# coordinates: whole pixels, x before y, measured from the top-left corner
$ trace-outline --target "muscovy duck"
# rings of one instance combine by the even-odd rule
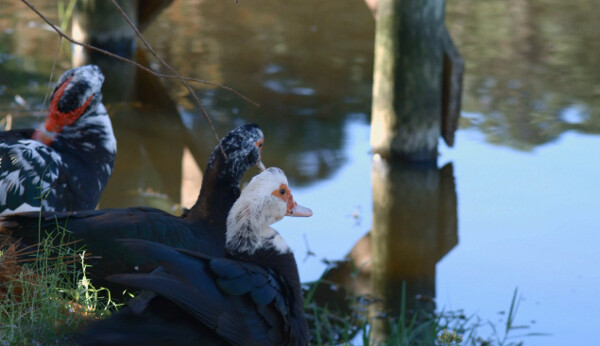
[[[71,240],[83,240],[71,246],[79,249],[83,244],[87,252],[93,255],[101,254],[101,258],[88,259],[87,263],[92,265],[89,270],[92,277],[102,278],[113,273],[153,270],[153,267],[136,266],[142,259],[116,243],[114,239],[123,238],[145,239],[214,256],[225,256],[225,232],[227,215],[231,207],[240,194],[240,182],[244,173],[253,166],[264,167],[260,158],[264,140],[262,130],[255,124],[246,124],[231,131],[223,138],[213,151],[204,174],[200,194],[196,203],[182,215],[178,217],[158,209],[147,207],[138,207],[61,213],[47,212],[34,212],[10,214],[0,216],[0,235],[11,236],[27,244],[34,244],[38,242],[38,229],[41,224],[42,234],[53,231],[60,227],[65,229]]]
[[[38,210],[53,211],[88,210],[96,207],[105,186],[112,173],[116,152],[116,143],[110,119],[102,102],[101,87],[104,81],[104,76],[96,65],[87,65],[66,71],[61,76],[52,94],[47,116],[44,123],[37,129],[22,129],[0,132],[0,214],[14,212]]]
[[[303,310],[303,300],[297,266],[292,252],[280,234],[269,226],[286,215],[299,216],[310,216],[313,212],[296,204],[288,187],[286,177],[279,168],[269,168],[252,179],[230,211],[227,224],[227,258],[216,258],[192,251],[177,249],[157,243],[140,240],[122,240],[128,249],[139,254],[148,261],[160,264],[154,272],[142,274],[113,274],[109,279],[120,283],[147,290],[130,302],[127,307],[106,320],[95,322],[79,337],[79,342],[89,345],[110,344],[211,344],[260,345],[308,345],[309,333]]]

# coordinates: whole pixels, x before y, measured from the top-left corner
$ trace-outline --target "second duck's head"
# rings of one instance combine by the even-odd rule
[[[261,154],[264,142],[264,137],[262,132],[258,125],[250,123],[239,127],[229,132],[226,136],[221,139],[220,144],[216,146],[209,160],[209,166],[213,164],[217,158],[224,159],[224,167],[219,168],[219,174],[224,176],[235,177],[238,181],[246,171],[253,166],[257,166],[261,170],[265,169],[261,159]]]

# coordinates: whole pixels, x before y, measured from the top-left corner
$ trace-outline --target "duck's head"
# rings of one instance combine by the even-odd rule
[[[261,248],[272,248],[280,253],[289,252],[289,249],[281,237],[270,225],[280,220],[285,216],[307,217],[313,215],[311,210],[296,203],[288,186],[287,178],[280,168],[270,167],[253,178],[243,190],[240,196],[230,210],[227,221],[226,248],[231,253],[237,252],[251,254]]]
[[[102,100],[101,89],[104,80],[104,76],[98,66],[94,65],[87,65],[66,71],[60,77],[54,90],[49,104],[48,115],[44,123],[34,134],[34,139],[38,140],[46,144],[50,144],[58,133],[62,131],[63,127],[71,125],[87,114],[93,112],[96,106]]]
[[[221,139],[220,144],[216,146],[209,160],[209,166],[213,165],[217,158],[223,159],[225,165],[219,168],[219,174],[226,176],[233,177],[238,185],[244,173],[253,166],[257,166],[261,170],[265,169],[264,165],[261,160],[261,154],[264,142],[264,137],[262,132],[258,125],[250,123],[239,127],[229,132],[226,136]]]

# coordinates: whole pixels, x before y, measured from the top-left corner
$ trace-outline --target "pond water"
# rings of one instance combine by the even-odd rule
[[[181,74],[233,87],[262,106],[257,107],[228,91],[193,84],[220,135],[245,121],[257,122],[265,131],[264,163],[285,169],[296,199],[316,213],[310,219],[286,219],[275,226],[294,248],[303,282],[319,279],[327,266],[322,259],[339,260],[350,254],[367,261],[365,272],[377,277],[378,268],[369,269],[371,263],[381,263],[394,275],[385,282],[406,281],[410,292],[435,297],[436,309],[459,310],[496,323],[504,319],[515,287],[521,296],[516,325],[529,326],[514,335],[536,332],[550,335],[521,338],[528,345],[593,344],[600,305],[599,163],[600,159],[600,20],[600,7],[591,0],[568,2],[540,0],[449,1],[446,22],[466,63],[462,116],[454,149],[441,144],[437,167],[425,169],[382,168],[369,152],[369,131],[373,54],[374,19],[362,1],[240,1],[176,1],[143,32],[158,53]],[[115,171],[100,202],[100,208],[150,205],[174,212],[179,205],[189,206],[198,193],[197,167],[203,168],[216,140],[187,90],[175,80],[158,81],[111,59],[96,60],[107,76],[103,95],[113,121],[119,148]],[[13,127],[32,126],[38,121],[58,42],[57,36],[20,2],[1,0],[0,5],[0,120],[11,114]],[[62,46],[54,76],[70,66],[74,57],[69,45]],[[35,5],[56,22],[56,2],[35,1]],[[374,224],[387,226],[387,233],[367,235]],[[366,287],[358,282],[356,292],[372,291],[367,277]],[[146,53],[137,60],[150,59],[153,67],[161,66]],[[391,195],[383,209],[374,202]],[[372,241],[373,249],[359,252]]]

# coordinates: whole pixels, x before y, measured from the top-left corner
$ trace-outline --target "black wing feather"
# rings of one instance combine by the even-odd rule
[[[139,254],[128,250],[114,240],[122,238],[132,238],[152,240],[176,247],[185,247],[191,250],[217,255],[223,251],[213,246],[213,242],[203,230],[201,223],[192,224],[184,219],[176,217],[158,209],[143,207],[120,209],[108,209],[93,211],[58,213],[54,212],[35,212],[11,214],[0,216],[0,235],[21,239],[23,243],[30,245],[39,242],[39,234],[43,236],[48,232],[54,232],[59,228],[65,230],[71,240],[83,240],[71,247],[79,249],[82,245],[92,255],[102,255],[102,259],[90,259],[90,274],[94,277],[102,279],[109,275],[120,273],[134,272],[136,267],[143,271],[149,271],[155,267]],[[38,230],[41,223],[41,234]]]
[[[279,309],[275,298],[280,292],[279,282],[273,278],[273,273],[256,265],[222,258],[208,259],[182,252],[161,244],[136,239],[123,241],[124,246],[150,260],[160,264],[160,268],[148,274],[127,274],[110,276],[110,280],[137,288],[150,290],[171,301],[222,338],[233,344],[279,344],[289,342],[285,337],[289,335],[286,317],[281,315],[288,309]],[[251,278],[254,276],[265,276],[263,279]]]

